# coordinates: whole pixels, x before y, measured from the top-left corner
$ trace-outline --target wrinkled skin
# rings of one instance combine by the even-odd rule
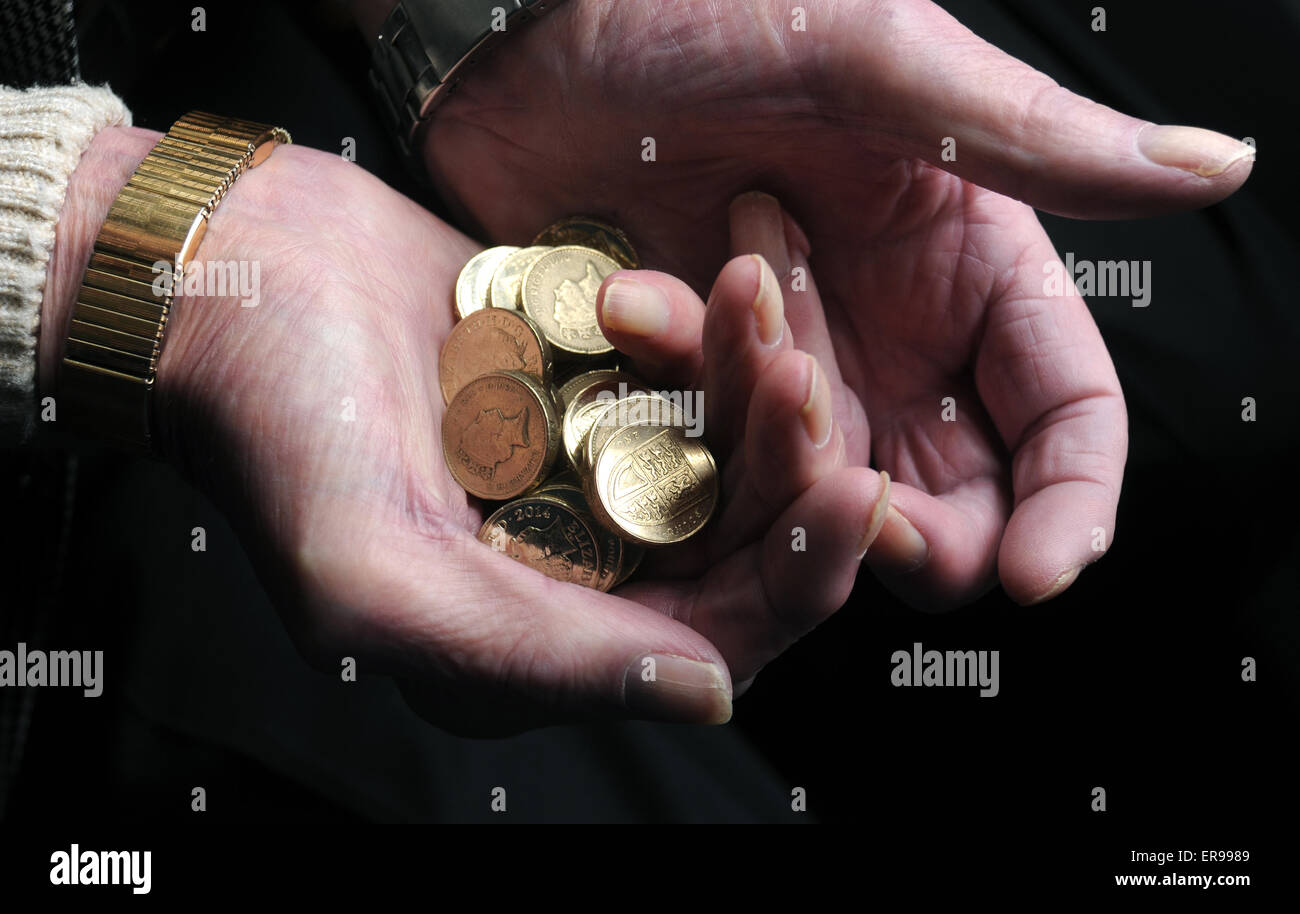
[[[786,310],[798,344],[818,357],[831,378],[850,463],[887,469],[896,481],[889,501],[922,535],[929,549],[920,569],[888,547],[867,558],[888,586],[919,607],[947,607],[970,601],[997,581],[1020,603],[1045,599],[1068,587],[1082,566],[1100,557],[1096,542],[1111,543],[1127,445],[1123,397],[1103,341],[1080,298],[1044,295],[1045,266],[1058,258],[1028,204],[1074,217],[1130,216],[1205,205],[1233,191],[1248,175],[1250,158],[1207,178],[1203,161],[1165,168],[1143,157],[1136,137],[1145,124],[1078,97],[978,39],[932,4],[918,0],[806,3],[806,31],[795,31],[791,5],[771,2],[604,3],[574,0],[520,29],[439,109],[424,152],[441,190],[468,222],[493,239],[523,244],[540,226],[573,211],[601,215],[631,231],[646,263],[703,289],[727,253],[725,206],[739,192],[756,188],[777,195],[806,231],[822,296],[791,296]],[[748,247],[786,264],[785,254],[754,233]],[[655,162],[642,159],[645,137],[655,139]],[[942,159],[945,137],[954,139],[955,162]],[[955,406],[956,422],[944,422],[944,403]],[[894,541],[893,511],[883,539]]]
[[[1041,268],[1055,256],[1030,210],[997,191],[1070,215],[1128,215],[1209,204],[1245,180],[1245,164],[1205,176],[1148,162],[1137,149],[1140,123],[1076,99],[992,50],[923,3],[809,5],[809,33],[792,33],[775,4],[570,2],[510,41],[438,114],[426,150],[439,185],[481,237],[520,243],[557,216],[590,210],[629,228],[651,270],[616,274],[601,288],[601,323],[642,372],[667,385],[701,384],[706,394],[706,436],[721,460],[725,500],[704,538],[649,562],[637,582],[610,596],[550,581],[475,541],[484,508],[455,486],[442,460],[436,354],[452,325],[451,287],[477,245],[339,157],[288,146],[239,180],[213,216],[201,257],[261,263],[261,305],[196,294],[179,299],[159,368],[155,410],[161,450],[228,515],[303,654],[336,675],[342,656],[356,657],[361,675],[396,674],[415,709],[456,733],[496,734],[563,720],[636,716],[689,721],[726,720],[733,692],[848,598],[862,556],[889,585],[919,605],[955,605],[1000,579],[1018,601],[1050,597],[1088,560],[1093,527],[1112,533],[1125,449],[1123,401],[1101,339],[1079,298],[1044,298]],[[158,135],[134,130],[103,130],[72,178],[46,300],[70,302],[90,240],[110,200]],[[615,322],[618,282],[654,291],[673,320],[661,334],[635,334]],[[923,561],[907,550],[909,520],[924,539]],[[732,197],[753,187],[775,192],[791,212],[765,197]],[[938,159],[944,136],[957,138],[957,162]],[[644,136],[657,139],[657,162],[640,159]],[[647,682],[643,658],[658,655],[660,678]],[[793,529],[806,530],[807,550],[790,549]],[[942,398],[954,399],[956,422],[943,422]]]
[[[776,347],[757,343],[751,307],[759,291],[779,322],[782,298],[770,268],[754,257],[741,257],[719,274],[714,301],[719,344],[754,363],[762,421],[746,421],[747,398],[718,418],[763,442],[794,440],[804,456],[776,469],[785,495],[759,504],[725,498],[716,528],[691,544],[712,556],[709,567],[664,578],[649,561],[638,582],[611,596],[549,579],[485,547],[475,537],[490,506],[468,496],[446,470],[438,431],[445,411],[439,390],[437,355],[453,324],[452,293],[457,274],[478,246],[353,164],[321,152],[288,145],[239,180],[212,220],[201,255],[205,261],[255,260],[261,264],[260,304],[247,309],[236,298],[187,293],[178,301],[159,373],[158,428],[163,452],[227,514],[301,651],[316,665],[337,675],[343,656],[356,657],[361,674],[394,673],[417,711],[456,733],[493,735],[558,721],[622,715],[715,723],[729,717],[732,689],[846,600],[879,502],[882,512],[886,485],[874,471],[846,467],[838,439],[813,448],[799,416],[814,369],[786,331]],[[721,466],[736,491],[753,489],[741,447]],[[788,548],[790,528],[817,522],[816,550],[796,555]],[[657,655],[659,679],[635,693],[650,654]],[[685,675],[664,656],[695,662]],[[805,485],[812,463],[820,467],[816,486]],[[131,130],[147,151],[151,135]]]

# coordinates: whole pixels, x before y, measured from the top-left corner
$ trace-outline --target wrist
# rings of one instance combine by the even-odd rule
[[[279,247],[293,236],[308,197],[321,191],[320,185],[299,179],[321,153],[298,145],[282,145],[259,166],[247,170],[236,179],[211,214],[202,242],[176,286],[158,363],[152,405],[155,452],[202,488],[207,482],[193,458],[200,453],[210,459],[221,446],[214,433],[232,426],[232,417],[223,413],[231,398],[213,395],[238,389],[247,365],[244,353],[252,340],[274,333],[274,305],[267,303],[266,288],[274,286],[274,265],[282,260]]]
[[[162,134],[137,128],[107,127],[96,134],[70,178],[55,235],[55,242],[48,267],[37,346],[37,380],[40,396],[55,395],[59,360],[62,356],[72,311],[96,238],[114,200]]]
[[[120,195],[162,135],[142,130],[105,130],[93,140],[71,177],[56,236],[42,309],[42,329],[38,344],[39,387],[74,398],[64,405],[84,421],[87,432],[126,444],[132,451],[149,440],[156,455],[168,460],[176,458],[174,430],[164,420],[162,405],[170,388],[183,387],[193,358],[186,356],[184,338],[211,325],[212,321],[178,321],[176,317],[199,302],[185,300],[192,266],[200,278],[202,263],[223,233],[211,230],[234,198],[242,198],[250,152],[241,159],[229,152],[260,133],[263,142],[277,143],[270,127],[237,128],[233,138],[217,134],[224,129],[207,115],[189,116],[178,124],[183,137],[199,136],[212,125],[216,158],[199,157],[202,167],[211,161],[238,165],[219,186],[210,182],[204,192],[222,203],[203,208],[205,235],[198,235],[197,208],[203,197],[186,196],[179,206],[173,193],[134,189],[124,202]],[[133,270],[136,283],[119,294],[112,277],[95,279],[85,298],[79,297],[101,233],[105,233],[111,252],[151,251],[156,259],[165,249],[157,244],[160,235],[187,249],[184,282],[178,280],[164,324],[161,311],[147,318],[137,312],[142,300],[146,310],[159,293],[156,262],[154,290],[139,292],[141,278],[148,284],[149,257],[131,254],[127,266],[99,269],[96,278],[120,269]],[[160,160],[188,160],[189,153],[173,138]],[[142,186],[158,185],[156,157]],[[91,364],[73,366],[62,360],[66,353]],[[119,200],[124,209],[106,225]],[[186,241],[182,230],[194,220],[194,227]],[[201,285],[189,299],[203,298]],[[77,316],[87,316],[87,324],[74,324]],[[269,146],[253,162],[270,155]],[[152,351],[154,361],[139,358]],[[161,259],[181,258],[180,251]]]

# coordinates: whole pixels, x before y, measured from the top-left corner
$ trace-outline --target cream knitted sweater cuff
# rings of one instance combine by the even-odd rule
[[[78,85],[17,90],[0,86],[0,446],[13,446],[30,437],[35,421],[36,344],[47,271],[55,239],[55,231],[71,175],[96,133],[107,126],[131,125],[131,115],[120,99],[106,87]]]

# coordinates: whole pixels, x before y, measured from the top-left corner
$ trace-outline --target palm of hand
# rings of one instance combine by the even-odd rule
[[[816,555],[827,595],[809,604],[789,588],[768,588],[792,559],[764,560],[787,536],[767,530],[782,511],[796,523],[824,510],[812,499],[739,512],[745,535],[712,548],[712,567],[673,580],[646,574],[620,598],[553,582],[487,549],[474,538],[484,514],[451,478],[442,457],[439,430],[444,410],[437,382],[437,355],[454,322],[450,297],[456,276],[476,246],[356,167],[321,153],[288,146],[244,178],[224,204],[205,241],[205,258],[273,263],[264,273],[258,308],[240,308],[233,298],[193,299],[179,306],[162,374],[170,380],[160,403],[166,440],[186,443],[175,455],[189,476],[224,505],[301,650],[322,668],[336,670],[342,654],[405,679],[412,703],[444,726],[472,733],[501,732],[587,713],[672,713],[663,706],[629,706],[623,679],[641,655],[652,654],[709,662],[745,680],[845,598],[857,565],[858,544],[879,487],[857,485],[858,497],[841,501],[837,511],[853,535]],[[746,332],[754,277],[739,270],[728,294]],[[713,688],[722,696],[676,713],[702,720],[725,716],[726,675]],[[793,422],[801,399],[784,404],[783,421]],[[786,370],[803,371],[800,356],[786,352]],[[731,477],[743,481],[743,462]]]

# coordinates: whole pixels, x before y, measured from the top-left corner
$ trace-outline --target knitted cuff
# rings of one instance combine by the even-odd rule
[[[98,131],[108,126],[132,124],[129,110],[106,86],[77,85],[17,90],[0,86],[0,446],[14,446],[32,435],[35,419],[36,348],[47,269],[55,241],[55,232],[71,174]]]

